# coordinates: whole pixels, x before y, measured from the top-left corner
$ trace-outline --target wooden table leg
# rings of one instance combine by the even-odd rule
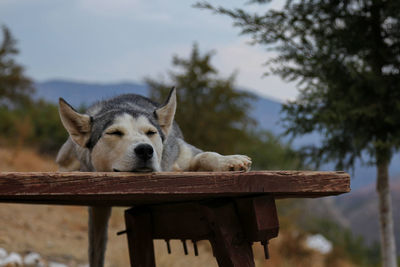
[[[262,196],[258,197],[254,197],[242,198],[235,199],[236,205],[240,220],[245,232],[247,239],[253,241],[259,241],[264,242],[269,240],[278,236],[279,228],[279,224],[277,212],[274,198],[271,196]]]
[[[204,206],[203,211],[213,235],[210,239],[211,244],[219,266],[222,267],[255,267],[252,249],[251,242],[248,242],[245,237],[233,202],[226,202],[228,203],[214,205],[210,206],[211,205]]]
[[[152,218],[150,210],[143,208],[132,208],[125,211],[125,220],[126,226],[129,252],[131,267],[155,267],[154,245],[152,235]]]

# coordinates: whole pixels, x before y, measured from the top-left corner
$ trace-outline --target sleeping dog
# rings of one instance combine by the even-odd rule
[[[85,114],[79,113],[64,100],[59,99],[59,111],[62,123],[69,134],[68,140],[64,143],[59,152],[56,159],[60,171],[117,172],[149,172],[172,171],[249,171],[251,164],[251,159],[243,155],[234,155],[224,156],[214,152],[205,152],[185,142],[182,134],[174,119],[177,104],[176,95],[176,90],[172,89],[165,103],[160,105],[145,97],[133,94],[127,94],[96,103],[89,108]],[[102,267],[104,263],[104,257],[107,239],[107,227],[112,207],[89,207],[89,261],[91,267]]]

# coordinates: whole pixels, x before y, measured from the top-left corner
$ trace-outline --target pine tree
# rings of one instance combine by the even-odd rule
[[[3,39],[0,45],[0,105],[12,106],[13,105],[20,105],[28,102],[33,91],[33,83],[29,78],[25,76],[24,72],[24,68],[16,62],[14,58],[19,52],[16,46],[16,40],[12,36],[10,32],[6,26],[3,26],[2,29],[3,35]]]
[[[252,37],[255,43],[264,45],[278,55],[268,61],[271,73],[276,74],[289,81],[297,81],[300,92],[299,98],[285,105],[283,109],[287,133],[296,136],[318,131],[323,135],[322,145],[309,150],[309,155],[313,160],[325,162],[335,160],[338,168],[348,168],[354,166],[355,160],[361,158],[365,151],[369,154],[377,168],[377,190],[379,197],[382,263],[384,267],[393,267],[397,266],[391,201],[389,191],[388,167],[394,152],[399,149],[400,139],[400,2],[393,0],[358,0],[336,1],[312,0],[287,0],[281,10],[270,9],[263,13],[254,13],[241,9],[228,9],[221,7],[214,7],[207,3],[198,3],[197,7],[210,9],[217,13],[226,15],[232,18],[235,26],[241,28],[241,33]],[[252,4],[263,4],[271,2],[267,0],[254,0]]]
[[[217,76],[217,70],[211,64],[212,52],[208,52],[203,55],[200,52],[197,45],[195,43],[189,58],[187,59],[176,56],[173,57],[173,65],[178,71],[174,72],[170,72],[169,83],[162,82],[149,78],[146,81],[150,89],[150,97],[157,101],[163,101],[168,93],[171,87],[175,86],[177,88],[178,100],[178,105],[175,117],[181,128],[188,142],[205,150],[217,151],[224,154],[238,153],[238,142],[246,143],[249,137],[247,133],[248,128],[255,127],[255,121],[249,117],[250,101],[253,98],[251,94],[234,89],[234,82],[235,76],[233,75],[225,79]]]

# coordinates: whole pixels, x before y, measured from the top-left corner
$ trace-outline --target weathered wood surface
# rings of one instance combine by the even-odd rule
[[[142,174],[136,173],[105,172],[101,173],[75,172],[38,172],[32,173],[0,172],[0,202],[8,202],[40,204],[95,205],[124,206],[130,206],[138,204],[149,204],[167,202],[200,200],[227,197],[237,197],[264,194],[269,194],[277,198],[296,197],[316,197],[334,195],[350,192],[350,175],[344,172],[290,171],[255,171],[253,172],[178,172],[146,173]]]

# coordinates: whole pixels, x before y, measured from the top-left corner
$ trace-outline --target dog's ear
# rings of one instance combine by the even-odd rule
[[[74,110],[64,99],[60,98],[59,101],[59,112],[61,120],[64,126],[75,143],[83,147],[85,147],[90,137],[91,129],[91,117],[85,114],[81,114]]]
[[[162,130],[166,136],[167,136],[171,128],[174,118],[177,104],[176,95],[176,91],[175,87],[173,87],[170,92],[168,97],[165,103],[159,108],[155,110],[155,113],[158,120],[158,122]]]

